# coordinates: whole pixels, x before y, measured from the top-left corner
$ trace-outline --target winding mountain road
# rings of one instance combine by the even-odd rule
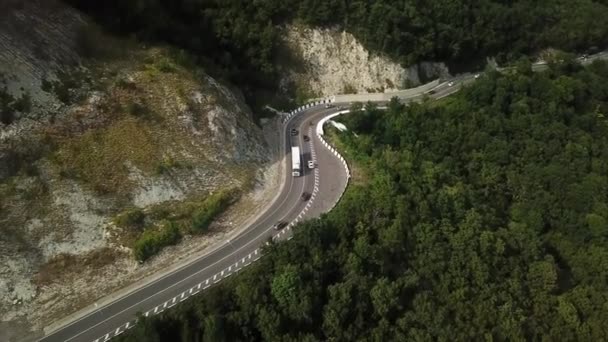
[[[284,155],[285,183],[272,205],[251,225],[210,253],[101,307],[48,334],[38,341],[45,342],[94,342],[106,341],[134,326],[136,314],[153,315],[163,311],[233,274],[261,257],[261,248],[274,234],[276,239],[288,239],[291,234],[291,226],[301,220],[316,217],[332,209],[346,188],[349,173],[339,155],[329,149],[316,133],[316,125],[323,118],[338,111],[333,108],[327,109],[320,103],[290,114],[281,131]],[[345,106],[354,101],[384,103],[394,96],[405,102],[420,100],[426,96],[438,99],[456,92],[464,85],[474,81],[476,77],[472,74],[465,74],[442,83],[436,81],[420,87],[399,92],[382,94],[341,95],[332,97],[336,107]],[[302,177],[291,177],[290,147],[294,143],[302,148],[304,173]],[[289,226],[278,232],[271,227],[279,221],[292,222]],[[306,169],[306,162],[311,159],[317,160],[318,168]],[[602,53],[585,59],[583,63],[599,58],[606,59],[608,54]],[[300,197],[304,191],[312,194],[310,200],[304,202]],[[288,133],[291,128],[297,128],[300,133],[293,137]],[[307,134],[311,139],[307,143],[302,136]]]

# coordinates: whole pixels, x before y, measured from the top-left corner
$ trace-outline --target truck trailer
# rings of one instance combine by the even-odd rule
[[[292,146],[291,154],[292,156],[292,174],[295,178],[296,177],[300,176],[302,171],[301,161],[300,148],[297,146]]]

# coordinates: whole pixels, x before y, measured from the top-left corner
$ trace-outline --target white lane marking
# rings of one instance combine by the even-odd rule
[[[232,254],[225,257],[189,276],[156,293],[153,295],[145,298],[98,323],[65,340],[64,342],[69,341],[77,337],[122,313],[160,293],[164,292],[177,285],[197,275],[218,263],[219,263]],[[174,272],[158,279],[157,280],[137,289],[136,291],[141,291],[159,282],[167,277],[171,276]],[[77,323],[97,312],[99,310],[96,310],[61,328],[64,329]],[[289,196],[285,196],[284,200],[269,214],[265,214],[269,217],[275,214],[285,203],[289,198]],[[261,236],[267,233],[271,229],[267,229],[244,245],[240,248],[242,249],[250,245],[254,241],[255,241]],[[287,194],[291,193],[295,179],[291,176],[287,193]],[[201,260],[202,259],[197,259],[186,265],[176,270],[176,271],[184,269],[192,265]],[[289,121],[283,127],[282,137],[285,136]],[[104,306],[100,310],[109,306],[117,302],[116,300]],[[222,249],[227,248],[227,244],[214,251],[215,253]],[[242,236],[241,233],[236,238]],[[292,207],[288,212],[289,212],[294,208]],[[131,293],[132,295],[135,291]]]
[[[145,301],[178,285],[197,275],[215,265],[221,262],[225,259],[232,256],[233,252],[212,264],[192,274],[164,289],[151,296],[145,298],[140,301],[94,325],[89,327],[86,329],[64,341],[65,342],[69,341],[102,324]],[[165,276],[138,289],[135,291],[140,291],[147,288],[172,275],[176,272]],[[270,228],[259,234],[259,235],[242,246],[241,249],[245,248],[272,229]],[[63,327],[63,329],[73,325],[97,312],[97,310],[78,319]],[[271,216],[279,210],[290,196],[286,196],[284,200],[268,215]],[[175,271],[184,269],[200,261],[202,259],[197,259],[188,264],[183,266]],[[293,186],[294,178],[292,177],[290,182],[290,186],[287,192],[289,194]],[[214,251],[215,253],[222,249],[227,248],[227,244]],[[116,303],[118,301],[114,301],[101,308],[102,309]],[[287,212],[289,213],[299,204],[296,204]],[[287,129],[287,123],[283,129]],[[304,182],[302,182],[302,188],[304,188]],[[259,257],[253,260],[257,260],[261,257]],[[146,318],[149,312],[146,312]],[[296,218],[296,223],[299,221]],[[256,256],[257,254],[257,248],[256,250]],[[240,234],[237,238],[241,236]],[[290,237],[289,240],[293,237]]]

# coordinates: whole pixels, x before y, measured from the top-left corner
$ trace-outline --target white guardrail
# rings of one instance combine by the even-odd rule
[[[143,316],[147,317],[153,315],[157,315],[196,294],[204,290],[239,271],[243,268],[248,266],[253,262],[258,260],[261,256],[262,252],[261,248],[256,248],[255,250],[233,264],[187,290],[143,313]],[[333,102],[333,98],[327,98],[304,105],[292,111],[283,117],[283,128],[285,128],[294,117],[308,109],[318,105],[325,104]],[[105,342],[117,336],[134,327],[137,323],[137,319],[134,319],[101,336],[92,342]],[[273,236],[274,240],[282,235],[299,221],[303,215],[309,208],[318,190],[318,173],[315,173],[315,193],[306,207],[291,224],[278,234]],[[320,135],[319,137],[322,143],[338,156],[343,163],[349,177],[351,177],[345,161]],[[267,241],[266,245],[270,244]]]

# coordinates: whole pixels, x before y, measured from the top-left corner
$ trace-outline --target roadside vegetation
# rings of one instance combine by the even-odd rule
[[[608,339],[608,187],[608,63],[596,62],[586,68],[567,60],[541,73],[532,73],[530,63],[521,63],[516,71],[505,75],[490,71],[474,84],[439,104],[428,102],[405,106],[394,100],[384,112],[369,105],[343,119],[350,131],[338,134],[350,160],[365,170],[368,180],[364,185],[352,184],[338,206],[320,219],[298,224],[293,240],[267,247],[264,258],[242,272],[159,316],[141,319],[138,325],[116,339],[120,341],[263,341],[371,340],[384,341],[516,341],[525,340],[600,341]]]
[[[577,0],[511,1],[485,0],[472,2],[460,0],[404,1],[382,0],[291,0],[283,1],[271,0],[249,1],[224,0],[160,2],[156,0],[145,0],[133,2],[117,0],[98,2],[79,0],[67,1],[96,18],[108,29],[150,41],[159,41],[172,44],[199,56],[196,62],[203,65],[217,77],[223,77],[243,90],[251,105],[262,107],[267,103],[258,103],[259,94],[277,88],[280,74],[281,62],[289,59],[281,49],[281,26],[288,23],[302,23],[317,27],[338,27],[350,32],[370,51],[387,55],[407,66],[426,60],[445,61],[455,66],[467,66],[485,61],[485,57],[497,57],[499,61],[514,60],[525,54],[535,53],[548,47],[572,51],[598,47],[602,48],[608,44],[608,4],[600,1]]]
[[[240,192],[235,189],[226,189],[201,198],[185,201],[177,201],[160,204],[144,210],[136,208],[127,209],[115,217],[113,221],[115,225],[122,229],[121,241],[133,248],[134,256],[138,261],[142,262],[157,254],[165,247],[177,244],[183,236],[191,234],[208,234],[211,223],[233,203],[237,200]]]
[[[22,93],[18,98],[9,93],[6,84],[5,76],[0,73],[0,125],[9,125],[14,122],[18,113],[25,114],[31,112],[32,103],[30,94],[26,92]]]

